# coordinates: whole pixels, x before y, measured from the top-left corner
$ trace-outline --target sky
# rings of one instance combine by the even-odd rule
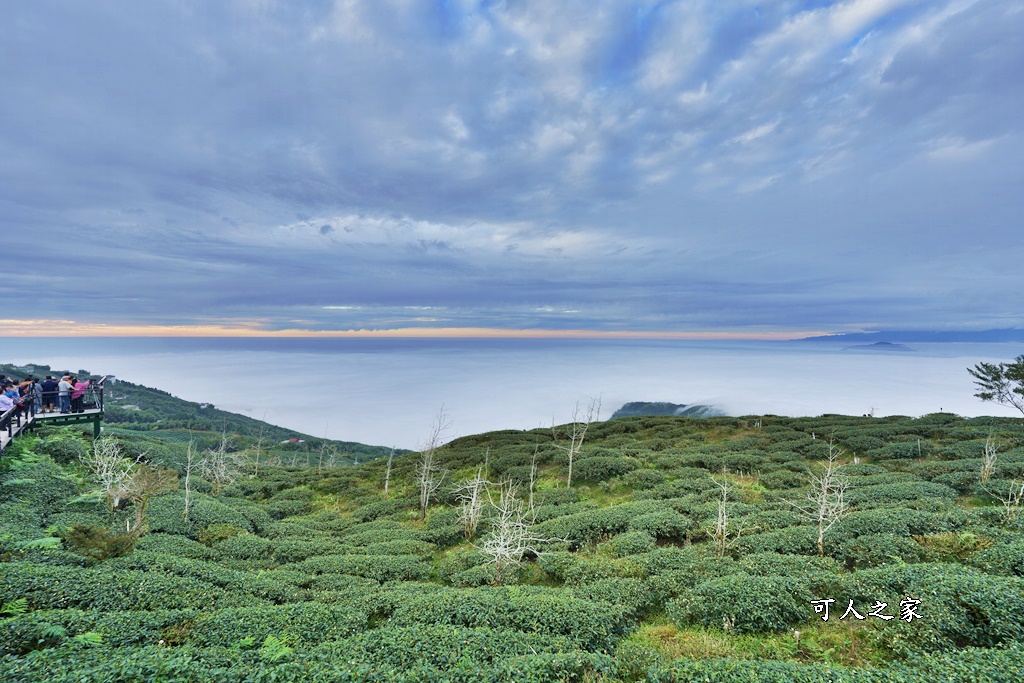
[[[0,327],[9,335],[88,334],[639,335],[779,338],[876,329],[986,329],[1024,326],[1020,298],[1024,252],[1024,2],[1013,0],[848,0],[843,2],[714,0],[176,0],[63,2],[36,0],[7,6],[0,28],[0,246],[9,268],[0,285]]]

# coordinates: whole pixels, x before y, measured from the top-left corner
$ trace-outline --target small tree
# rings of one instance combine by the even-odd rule
[[[849,484],[848,479],[839,472],[842,466],[839,459],[845,453],[830,440],[828,446],[828,457],[818,472],[808,469],[810,490],[803,504],[791,503],[798,511],[798,516],[817,524],[817,545],[819,556],[824,556],[823,545],[824,536],[848,511],[844,495]]]
[[[443,444],[452,424],[442,405],[437,415],[431,425],[431,431],[425,443],[421,446],[420,457],[415,469],[417,484],[419,489],[420,519],[424,519],[433,494],[439,489],[447,475],[447,471],[440,467],[436,460],[437,452]]]
[[[99,484],[111,511],[119,507],[121,500],[128,498],[130,481],[137,464],[142,456],[138,460],[133,461],[125,457],[118,442],[109,438],[95,440],[92,451],[83,454],[80,458],[82,462],[90,471]]]
[[[1015,480],[1010,483],[1006,494],[999,498],[1004,507],[1004,515],[1007,522],[1012,522],[1018,518],[1022,509],[1022,501],[1024,501],[1024,481],[1017,481]]]
[[[391,475],[393,458],[395,451],[395,447],[392,447],[387,460],[384,484],[384,497],[389,498],[389,487]]]
[[[187,445],[186,456],[184,467],[184,487],[185,497],[183,515],[184,520],[188,520],[192,499],[191,478],[193,474],[199,472],[201,468],[201,461],[197,452],[194,440],[191,437]]]
[[[980,473],[980,479],[981,483],[985,483],[989,481],[994,473],[997,459],[997,450],[991,432],[986,440],[983,453],[982,467]]]
[[[552,432],[556,446],[568,453],[568,467],[566,488],[571,488],[574,459],[582,448],[586,434],[591,423],[599,419],[601,398],[591,398],[585,414],[580,403],[576,402],[572,415],[572,420],[564,435],[569,438],[569,443],[565,445],[559,444],[557,440],[559,435],[552,425]]]
[[[260,459],[265,435],[267,410],[265,410],[261,419],[260,429],[256,435],[254,466],[253,476],[258,478]]]
[[[480,523],[483,517],[487,481],[483,478],[483,466],[480,466],[474,478],[460,483],[453,488],[459,503],[459,521],[463,525],[464,535],[467,540],[472,539],[476,534]]]
[[[567,539],[538,537],[533,533],[533,515],[524,508],[524,502],[517,498],[518,488],[511,480],[505,480],[498,484],[497,495],[488,487],[487,492],[488,502],[494,513],[491,525],[491,531],[477,547],[488,559],[487,564],[495,567],[494,585],[500,585],[508,569],[513,566],[518,566],[528,554],[538,556],[542,554],[542,546],[558,541],[567,542]]]
[[[134,511],[134,521],[129,529],[129,533],[139,536],[145,533],[146,510],[149,500],[160,493],[177,488],[178,476],[176,472],[169,469],[153,467],[144,463],[140,463],[133,473],[128,483],[127,492],[128,499],[133,503]]]
[[[1007,362],[994,364],[980,362],[973,368],[968,368],[968,372],[975,378],[974,383],[980,391],[974,395],[984,401],[990,401],[1014,408],[1024,414],[1024,355],[1020,355],[1011,363]]]
[[[82,461],[90,470],[99,483],[111,511],[118,508],[122,500],[130,501],[134,507],[134,523],[129,522],[127,530],[129,534],[140,535],[144,532],[145,515],[148,502],[154,495],[177,487],[177,473],[168,469],[153,467],[143,461],[143,455],[133,461],[124,456],[118,443],[111,439],[99,439],[94,442],[93,450],[82,457]]]
[[[219,495],[224,486],[229,485],[235,481],[241,476],[245,460],[241,454],[229,450],[229,438],[225,432],[218,447],[207,451],[200,463],[200,469],[202,476],[212,484],[212,492],[214,496]]]
[[[729,518],[729,504],[728,497],[733,487],[727,476],[727,472],[723,470],[721,480],[712,476],[712,481],[721,489],[721,496],[718,502],[716,519],[707,525],[706,532],[713,540],[716,556],[720,558],[724,557],[729,548],[733,546],[747,528],[735,525]]]

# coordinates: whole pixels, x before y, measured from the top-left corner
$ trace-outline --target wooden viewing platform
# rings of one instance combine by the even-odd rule
[[[16,437],[41,425],[61,426],[92,423],[94,437],[100,437],[103,414],[103,388],[94,390],[90,387],[86,394],[91,400],[87,403],[90,407],[78,412],[62,413],[58,411],[39,411],[29,401],[28,410],[20,413],[13,409],[0,416],[0,451],[6,448]]]

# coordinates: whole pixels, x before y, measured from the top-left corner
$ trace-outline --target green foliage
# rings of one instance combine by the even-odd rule
[[[780,631],[808,619],[811,595],[806,583],[793,577],[730,575],[702,583],[666,604],[666,613],[679,627],[696,624],[723,628],[740,633]]]
[[[211,546],[225,540],[247,533],[247,529],[240,528],[231,524],[220,523],[218,524],[212,524],[199,532],[197,540],[204,545]]]
[[[132,552],[138,540],[138,536],[132,533],[111,531],[108,527],[76,524],[65,534],[64,539],[69,547],[94,561],[101,562],[111,558],[120,557]]]
[[[829,415],[813,418],[642,418],[593,425],[575,475],[600,485],[557,486],[564,459],[547,430],[500,432],[461,438],[438,454],[448,468],[474,473],[488,456],[493,473],[524,477],[536,450],[540,471],[533,532],[540,537],[570,538],[518,567],[515,587],[495,588],[493,568],[463,537],[457,511],[448,502],[433,506],[426,520],[414,519],[415,499],[405,498],[412,475],[412,459],[395,458],[391,500],[381,500],[382,464],[319,471],[303,446],[293,448],[297,467],[260,466],[260,477],[243,477],[214,499],[201,480],[188,521],[183,518],[183,491],[161,495],[150,502],[150,527],[131,554],[114,557],[92,530],[67,550],[50,547],[75,529],[123,529],[132,509],[108,513],[95,496],[79,496],[77,452],[88,443],[72,431],[47,429],[19,441],[0,461],[0,590],[0,667],[6,680],[323,681],[624,681],[645,680],[876,681],[999,680],[1020,657],[1024,523],[1007,523],[988,491],[978,490],[979,453],[991,431],[1001,442],[999,467],[987,487],[998,494],[1024,470],[1019,421],[939,415],[872,419]],[[801,497],[808,465],[824,451],[829,434],[849,452],[880,459],[846,467],[852,511],[832,531],[828,557],[817,558],[814,528],[799,521],[788,501]],[[923,620],[818,623],[810,598],[855,599],[858,610],[884,599],[892,615],[908,595],[920,599]],[[716,557],[703,525],[716,514],[718,491],[708,475],[729,466],[738,486],[729,519],[748,530],[723,558]],[[125,450],[180,470],[187,429],[153,439],[115,428]],[[656,635],[716,640],[738,654],[723,660],[672,660],[670,645],[644,639]],[[874,662],[876,669],[803,664],[808,660]],[[806,633],[801,650],[785,629],[796,627]],[[979,493],[962,508],[958,494]],[[736,659],[757,651],[758,662]],[[759,643],[748,652],[732,644]],[[835,648],[855,648],[863,659]],[[245,448],[245,435],[230,447]]]
[[[611,541],[611,545],[617,556],[622,557],[644,553],[648,552],[654,549],[656,541],[654,536],[644,531],[631,531],[615,536]]]
[[[397,602],[390,621],[397,625],[428,624],[440,624],[472,628],[483,627],[566,637],[588,650],[610,647],[629,624],[627,613],[622,606],[578,598],[561,591],[515,587],[482,587],[473,589],[449,589],[422,595],[407,595]]]

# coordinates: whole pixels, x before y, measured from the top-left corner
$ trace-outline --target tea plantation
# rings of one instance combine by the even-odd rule
[[[630,417],[592,424],[573,463],[572,488],[568,488],[567,428],[496,432],[461,438],[437,449],[433,473],[440,482],[421,517],[422,462],[415,452],[358,465],[291,467],[261,462],[255,475],[251,451],[238,452],[243,473],[220,486],[189,466],[188,444],[119,432],[114,438],[133,471],[174,472],[178,482],[143,495],[126,485],[116,504],[82,461],[97,450],[90,437],[71,430],[42,429],[8,447],[0,461],[0,681],[508,681],[907,682],[1024,680],[1024,510],[1014,492],[1024,484],[1024,428],[1019,420],[934,414],[923,417]],[[825,522],[806,512],[830,454],[837,469]],[[491,551],[518,542],[521,552],[502,564]],[[476,478],[478,498],[471,504],[466,483]],[[481,517],[472,529],[464,516],[471,508]]]

